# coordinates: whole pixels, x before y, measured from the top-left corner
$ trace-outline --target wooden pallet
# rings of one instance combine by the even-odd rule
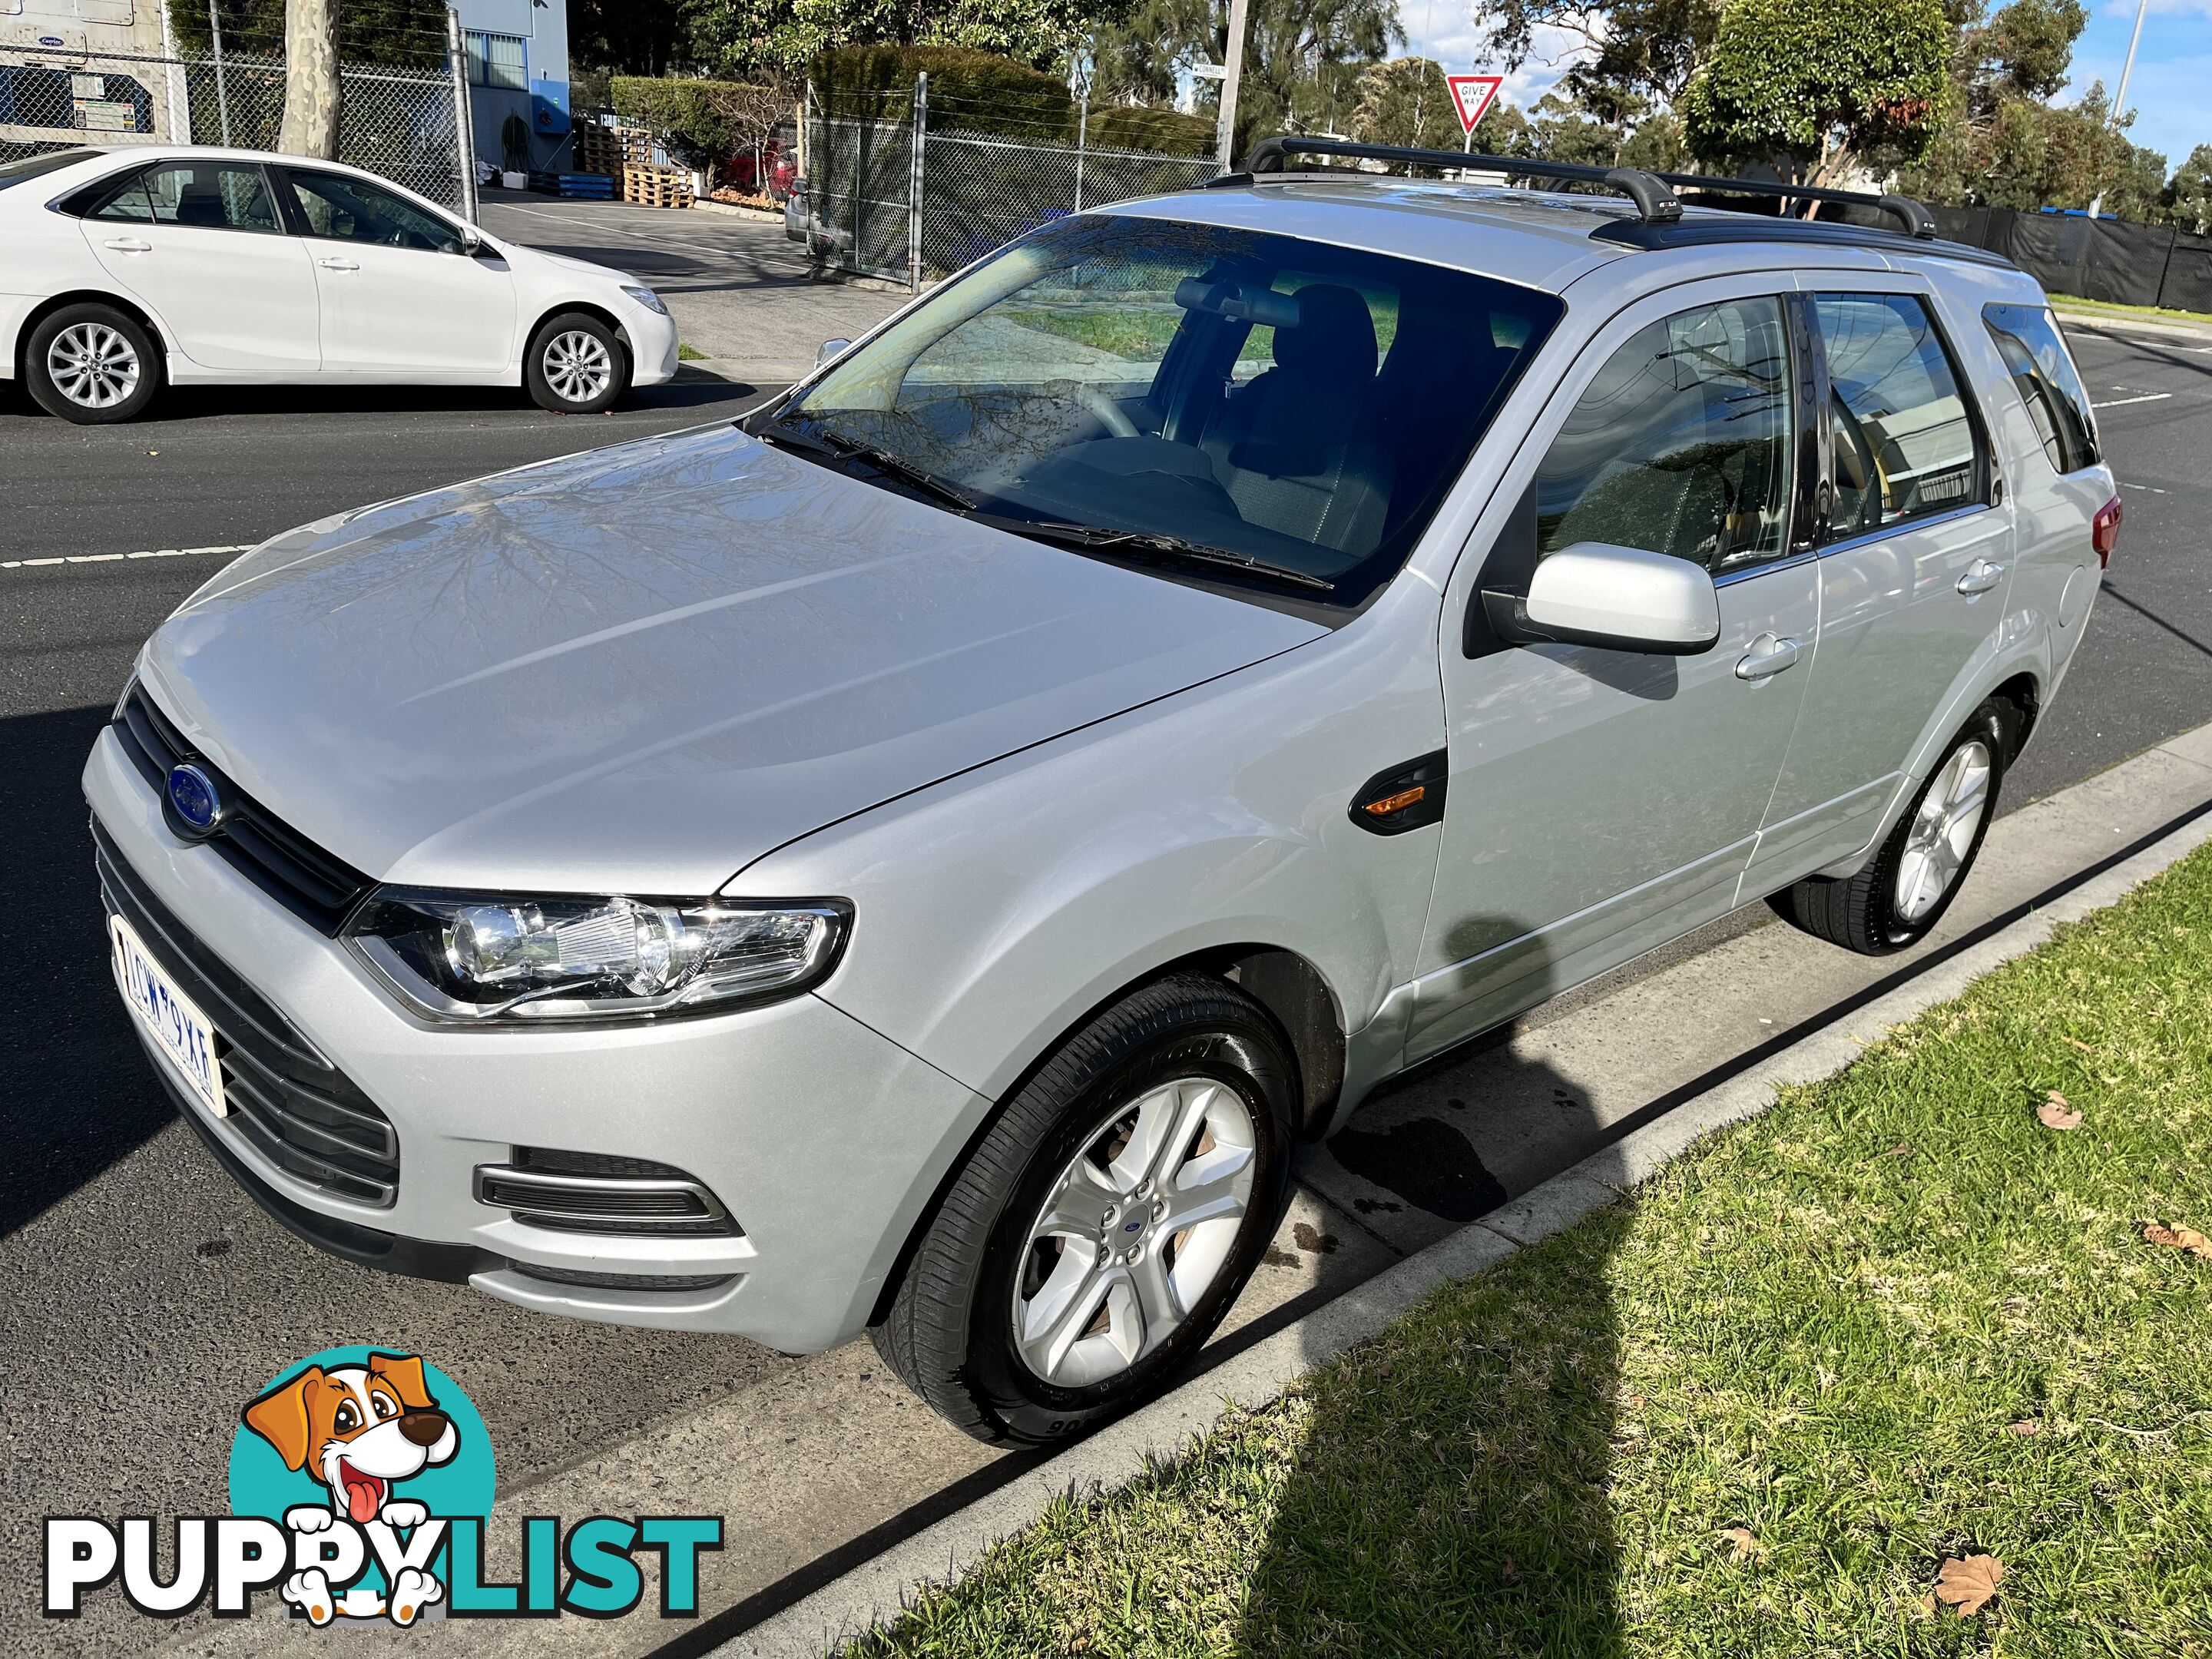
[[[577,170],[620,179],[626,166],[650,167],[653,155],[652,135],[643,128],[602,126],[592,123],[582,123],[574,127],[574,155]]]
[[[629,203],[657,207],[690,209],[695,204],[694,183],[688,173],[671,169],[645,167],[625,165],[622,175],[622,199]]]

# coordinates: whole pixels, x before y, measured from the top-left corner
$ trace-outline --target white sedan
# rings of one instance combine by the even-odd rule
[[[580,415],[605,410],[630,387],[668,381],[678,368],[676,325],[653,291],[623,272],[497,240],[386,179],[340,164],[228,149],[138,147],[64,149],[0,165],[0,379],[21,376],[41,406],[73,422],[134,419],[167,383],[523,385],[543,408]]]

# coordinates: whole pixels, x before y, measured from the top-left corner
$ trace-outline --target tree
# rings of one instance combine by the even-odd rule
[[[1340,131],[1353,117],[1360,73],[1405,41],[1395,0],[1251,0],[1232,152],[1240,158],[1257,138],[1273,132]],[[1091,36],[1092,97],[1105,102],[1165,102],[1174,95],[1180,74],[1194,64],[1226,61],[1228,0],[1141,0],[1124,21],[1100,27]]]
[[[1408,57],[1369,64],[1358,75],[1349,135],[1363,142],[1428,149],[1459,149],[1464,134],[1442,66],[1425,58]]]
[[[287,0],[285,16],[285,94],[277,148],[279,153],[331,160],[337,156],[343,88],[337,72],[338,57],[337,0]]]
[[[1941,129],[1955,33],[1940,0],[1863,0],[1846,5],[1830,0],[1730,0],[1708,60],[1687,84],[1677,103],[1690,150],[1706,162],[1765,161],[1777,166],[1790,181],[1831,185],[1878,153],[1905,161],[1917,159]]]
[[[345,64],[375,64],[434,69],[445,64],[447,43],[445,0],[364,0],[335,9],[338,60]],[[275,58],[284,56],[288,0],[216,0],[226,55]],[[204,0],[181,0],[169,8],[170,27],[180,50],[202,55],[213,50],[209,8]]]
[[[1039,68],[1061,72],[1094,27],[1127,9],[1126,0],[684,0],[690,47],[701,63],[720,73],[751,77],[765,74],[797,77],[823,52],[840,46],[882,45],[959,46],[1005,57]]]
[[[742,150],[757,153],[789,112],[789,103],[779,88],[762,83],[694,79],[614,76],[611,84],[611,100],[618,115],[654,131],[674,155],[688,166],[714,172]]]
[[[1672,102],[1705,60],[1717,34],[1722,0],[1498,0],[1488,8],[1482,49],[1488,58],[1511,70],[1534,56],[1540,38],[1550,31],[1564,33],[1577,43],[1579,55],[1562,79],[1565,94],[1597,119],[1618,127],[1632,117],[1630,100]]]
[[[2203,236],[2212,225],[2212,143],[2196,146],[2185,161],[2175,170],[2160,198],[2166,216],[2190,234]]]

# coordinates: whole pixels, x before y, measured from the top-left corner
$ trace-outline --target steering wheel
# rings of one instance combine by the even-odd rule
[[[1139,429],[1125,410],[1103,390],[1094,384],[1079,383],[1074,394],[1078,403],[1103,425],[1109,435],[1124,438],[1141,435]]]

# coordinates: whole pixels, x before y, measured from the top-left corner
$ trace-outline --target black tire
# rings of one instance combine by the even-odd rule
[[[629,390],[632,371],[628,352],[613,327],[590,313],[569,313],[551,316],[533,333],[524,360],[525,384],[537,404],[552,412],[579,415],[599,413],[609,408]]]
[[[1223,981],[1195,974],[1174,976],[1131,994],[1068,1040],[1012,1098],[951,1183],[872,1340],[891,1370],[939,1413],[979,1440],[1037,1445],[1065,1441],[1139,1403],[1173,1381],[1218,1324],[1260,1261],[1287,1202],[1297,1072],[1294,1059],[1276,1023],[1250,999]],[[1226,1083],[1249,1113],[1255,1136],[1254,1181],[1238,1232],[1212,1280],[1169,1337],[1118,1374],[1079,1388],[1053,1386],[1020,1358],[1012,1323],[1018,1276],[1034,1268],[1029,1231],[1063,1174],[1121,1105],[1133,1105],[1151,1087],[1192,1076]]]
[[[41,320],[27,342],[24,362],[25,380],[33,398],[50,413],[73,423],[100,424],[131,421],[146,412],[163,384],[165,361],[160,347],[147,328],[113,306],[87,302],[64,307]],[[128,390],[121,390],[118,382],[127,374]]]
[[[1783,919],[1813,936],[1864,955],[1881,956],[1910,948],[1936,926],[1966,882],[1996,808],[2002,776],[2012,753],[2018,717],[2009,703],[1993,699],[1980,705],[1943,750],[1882,845],[1862,872],[1848,878],[1808,878],[1769,897],[1767,902]],[[1988,781],[1980,817],[1954,874],[1929,908],[1908,916],[1899,906],[1899,878],[1915,827],[1961,749],[1979,743],[1989,757]]]

